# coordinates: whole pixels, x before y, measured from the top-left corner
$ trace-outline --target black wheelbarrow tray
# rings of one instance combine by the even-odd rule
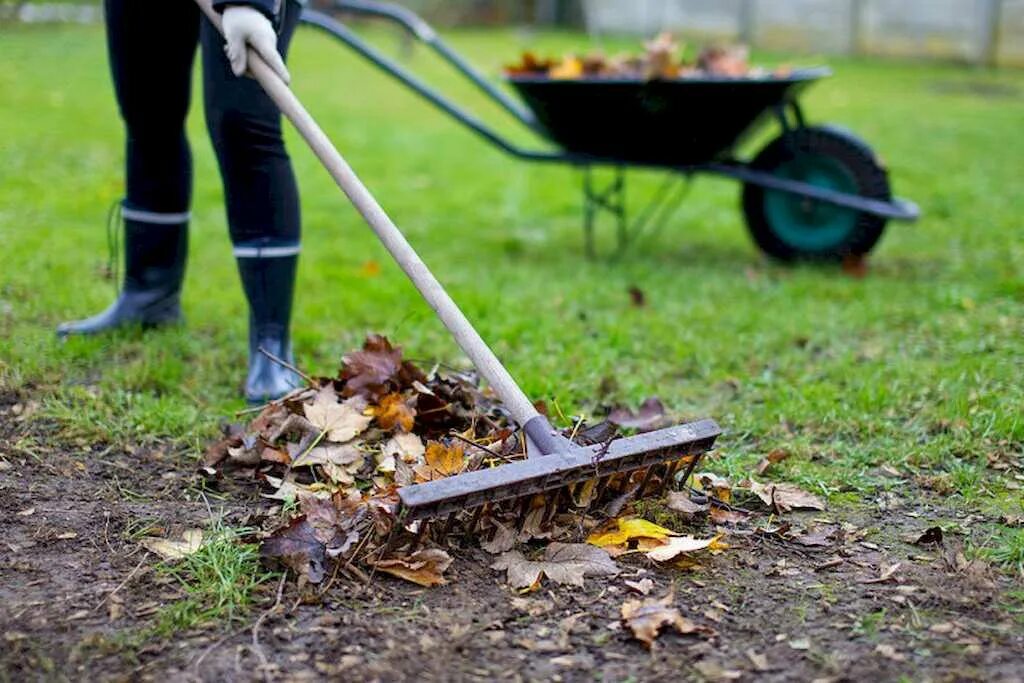
[[[826,68],[797,69],[785,74],[739,77],[709,76],[651,80],[595,77],[560,81],[543,75],[510,76],[508,81],[521,97],[519,101],[489,81],[449,47],[425,21],[403,6],[368,0],[333,0],[327,10],[304,8],[301,20],[336,38],[492,144],[521,160],[572,164],[583,171],[585,233],[587,252],[593,255],[595,219],[603,211],[616,218],[620,250],[644,232],[663,223],[684,195],[687,180],[699,172],[728,177],[743,182],[742,205],[751,236],[764,252],[779,259],[838,260],[866,255],[878,242],[889,220],[915,221],[920,215],[915,203],[893,197],[886,168],[863,140],[837,126],[807,125],[797,99],[806,87],[832,73]],[[334,15],[375,16],[399,23],[516,119],[554,146],[556,151],[534,151],[516,145],[430,87],[360,37]],[[625,172],[629,167],[666,170],[665,181],[648,204],[632,221],[626,219]],[[748,162],[737,159],[736,148],[774,118],[783,131]],[[598,188],[593,168],[612,167],[613,179]]]

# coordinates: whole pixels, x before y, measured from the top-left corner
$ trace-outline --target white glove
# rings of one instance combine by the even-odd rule
[[[229,6],[222,13],[222,26],[226,42],[225,48],[233,73],[237,76],[241,76],[247,72],[247,47],[251,46],[263,59],[286,83],[290,82],[290,76],[282,58],[277,49],[277,35],[269,19],[259,11],[249,6]]]

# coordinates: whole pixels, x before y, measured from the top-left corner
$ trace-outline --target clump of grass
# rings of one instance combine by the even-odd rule
[[[242,540],[251,534],[251,529],[226,527],[219,520],[207,534],[208,540],[198,551],[178,562],[161,565],[159,571],[176,578],[185,592],[185,598],[162,608],[152,629],[153,635],[164,636],[213,622],[232,623],[243,617],[253,603],[255,591],[273,575],[262,569],[259,560],[258,545]]]
[[[1006,569],[1015,572],[1024,578],[1024,529],[1016,529],[1005,532],[995,546],[991,548],[985,553],[989,560],[1000,565]]]

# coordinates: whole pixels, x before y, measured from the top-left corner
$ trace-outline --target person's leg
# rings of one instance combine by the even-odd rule
[[[293,293],[300,241],[300,212],[298,192],[290,161],[283,143],[280,114],[274,104],[255,81],[247,77],[238,78],[233,75],[223,49],[223,39],[204,18],[201,35],[206,121],[220,166],[227,206],[228,223],[240,274],[250,310],[249,369],[246,385],[246,399],[256,402],[278,398],[296,386],[299,378],[261,353],[260,347],[289,362],[292,358],[289,332]],[[299,17],[300,6],[292,0],[288,0],[279,34],[279,50],[285,55]]]
[[[192,66],[198,40],[199,16],[197,5],[181,0],[104,0],[108,53],[117,101],[126,131],[126,194],[121,207],[124,229],[125,272],[122,290],[114,304],[104,312],[89,319],[60,325],[58,335],[91,334],[126,325],[153,326],[177,321],[181,318],[179,296],[185,268],[192,174],[191,157],[185,133],[185,120],[189,106]]]

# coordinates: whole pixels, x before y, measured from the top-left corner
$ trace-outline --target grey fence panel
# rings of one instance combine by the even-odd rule
[[[996,32],[996,45],[993,51],[996,63],[1009,66],[1024,66],[1024,0],[1003,0]]]
[[[811,52],[861,53],[886,56],[942,58],[984,64],[1024,64],[1024,0],[583,0],[587,24],[592,32],[650,35],[660,30],[674,30],[686,35],[747,41],[761,48]]]
[[[854,50],[856,34],[852,27],[855,10],[854,4],[848,0],[784,0],[757,3],[753,12],[754,31],[751,43],[777,49],[813,52],[849,52]]]

